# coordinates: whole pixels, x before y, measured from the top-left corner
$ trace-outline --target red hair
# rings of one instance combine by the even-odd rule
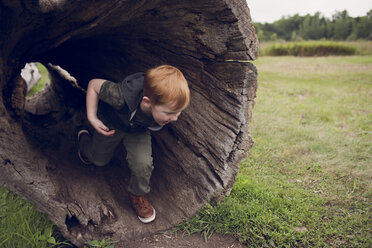
[[[183,109],[187,107],[190,101],[190,92],[187,81],[180,70],[172,66],[168,65],[162,65],[148,70],[145,74],[144,84],[143,89],[143,95],[149,97],[152,104],[157,105],[166,104],[170,104],[171,108],[175,110],[179,110]]]

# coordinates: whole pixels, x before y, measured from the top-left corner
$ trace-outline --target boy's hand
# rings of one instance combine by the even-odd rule
[[[113,136],[115,132],[115,130],[111,130],[106,126],[105,126],[103,122],[98,119],[94,119],[96,120],[90,120],[91,125],[94,127],[97,132],[103,135],[108,136]]]
[[[106,136],[110,136],[114,135],[115,131],[116,130],[109,130],[109,129],[102,121],[97,118],[97,110],[99,94],[102,84],[106,81],[103,79],[93,79],[89,82],[88,86],[86,100],[87,114],[87,118],[90,123],[98,133],[99,133]]]

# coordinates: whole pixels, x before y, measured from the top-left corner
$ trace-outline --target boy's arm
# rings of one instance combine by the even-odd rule
[[[96,131],[103,135],[108,136],[114,135],[115,131],[116,130],[111,130],[106,126],[104,124],[101,120],[99,120],[97,116],[97,111],[99,98],[99,94],[102,84],[107,80],[101,79],[93,79],[89,82],[88,86],[86,100],[87,117],[90,124],[94,127]]]

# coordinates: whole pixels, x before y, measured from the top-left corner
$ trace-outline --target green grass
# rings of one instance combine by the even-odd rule
[[[357,47],[357,54],[360,55],[364,56],[365,55],[372,55],[372,41],[347,41],[349,42],[345,42],[345,44],[349,44],[354,46]]]
[[[249,152],[248,158],[241,163],[241,170],[230,197],[213,207],[209,205],[194,218],[186,221],[175,228],[191,232],[202,232],[207,236],[214,232],[236,234],[243,243],[251,247],[372,247],[372,220],[371,216],[372,188],[372,88],[372,56],[364,57],[327,57],[309,58],[287,57],[263,57],[255,62],[259,73],[259,86],[251,126],[251,132],[256,144]]]
[[[22,198],[10,192],[4,188],[0,186],[0,248],[48,248],[57,247],[61,248],[74,247],[73,245],[64,239],[50,220],[47,215],[39,213],[35,210],[34,206]],[[94,240],[88,242],[87,241],[83,248],[115,248],[115,242],[110,239],[103,239],[99,241]]]
[[[306,56],[343,55],[360,55],[364,56],[368,55],[372,55],[372,41],[346,41],[340,42],[326,41],[321,40],[319,41],[312,41],[290,42],[283,41],[267,42],[263,42],[259,44],[259,50],[260,56],[272,56],[283,55]]]
[[[318,56],[341,55],[352,55],[356,54],[357,50],[355,46],[351,45],[347,45],[339,42],[327,41],[309,41],[307,42],[292,42],[278,43],[274,43],[262,50],[261,49],[262,55],[277,56],[285,56],[289,55],[296,56]]]
[[[55,239],[61,239],[60,235],[52,230],[55,228],[46,215],[38,213],[33,206],[22,198],[9,192],[0,186],[0,247],[11,248],[24,248],[22,247],[32,248],[62,247],[62,246],[66,247],[67,243],[58,241]]]

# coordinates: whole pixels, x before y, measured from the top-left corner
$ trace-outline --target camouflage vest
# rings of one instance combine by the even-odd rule
[[[162,126],[160,126],[153,121],[148,123],[140,123],[135,121],[136,118],[134,118],[137,112],[143,97],[143,91],[144,73],[136,73],[126,77],[123,81],[119,83],[123,94],[125,103],[123,107],[119,110],[115,109],[108,104],[102,101],[99,101],[98,112],[98,117],[111,129],[117,129],[128,132],[139,132],[144,131],[148,129],[152,131],[158,131],[162,129]]]

